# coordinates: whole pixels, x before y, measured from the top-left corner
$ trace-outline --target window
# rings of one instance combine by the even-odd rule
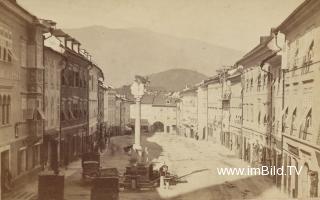
[[[27,44],[26,40],[21,39],[20,44],[20,63],[21,67],[26,67],[27,65]]]
[[[290,134],[293,135],[297,129],[296,128],[296,122],[297,112],[297,108],[295,108],[292,114],[291,123],[291,130]]]
[[[312,62],[314,55],[313,48],[314,50],[314,41],[313,39],[309,46],[308,51],[307,57],[307,61]]]
[[[285,132],[287,128],[287,124],[288,112],[288,108],[286,108],[284,113],[282,117],[282,132]]]
[[[65,69],[63,69],[61,73],[61,84],[63,85],[67,85],[68,83],[67,74],[67,70]]]
[[[258,123],[260,126],[261,120],[261,112],[259,110],[258,119]]]
[[[67,108],[66,101],[63,101],[61,105],[61,110],[60,115],[61,121],[64,121],[68,119],[67,109],[66,106]]]
[[[13,56],[12,53],[12,33],[8,30],[9,29],[3,26],[5,25],[0,24],[0,61],[11,63],[12,61]]]
[[[259,73],[257,80],[258,86],[257,87],[257,91],[260,91],[261,83],[261,73]]]
[[[253,122],[254,118],[254,112],[253,105],[251,105],[251,122]]]
[[[311,135],[312,119],[312,109],[310,109],[305,119],[305,122],[303,128],[303,139],[305,140],[309,140],[311,139]]]
[[[293,65],[292,74],[294,77],[295,73],[295,72],[298,67],[298,62],[299,48],[297,48],[295,53],[294,56]]]
[[[79,81],[80,83],[79,76],[79,72],[75,72],[75,86],[78,87],[80,86],[80,84]]]
[[[50,124],[53,125],[54,125],[54,116],[55,112],[54,107],[54,100],[52,96],[50,104],[50,113],[51,117]]]
[[[18,154],[18,174],[20,174],[26,171],[27,170],[26,157],[27,159],[26,154],[26,147],[23,147],[19,149]]]
[[[0,112],[1,118],[0,116],[1,121],[0,121],[2,125],[9,124],[10,122],[10,111],[11,101],[11,97],[8,95],[3,95],[2,98],[0,94],[0,108],[1,114]]]
[[[39,148],[40,148],[39,144],[35,144],[32,148],[32,164],[33,168],[34,168],[40,164],[39,159],[40,155],[40,151]]]
[[[268,117],[266,113],[264,116],[264,125],[267,125],[268,123]]]

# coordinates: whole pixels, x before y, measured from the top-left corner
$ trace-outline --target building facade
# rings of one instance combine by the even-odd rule
[[[178,122],[179,126],[179,134],[190,138],[198,138],[198,106],[198,102],[197,87],[193,87],[191,88],[187,88],[180,92],[180,99],[178,105],[179,118],[180,122]]]
[[[4,0],[0,2],[0,128],[1,136],[0,149],[1,165],[0,176],[4,176],[5,172],[10,171],[14,182],[23,178],[27,178],[32,172],[36,172],[40,166],[40,152],[44,127],[43,100],[43,47],[42,34],[44,30],[40,24],[38,19],[18,5],[15,1]],[[7,190],[2,180],[0,189],[1,191],[0,199]]]
[[[59,142],[61,146],[60,149],[60,164],[66,166],[71,162],[79,158],[80,155],[84,152],[91,151],[93,148],[93,138],[89,134],[89,111],[89,74],[88,70],[91,65],[89,58],[83,53],[81,51],[79,42],[59,29],[56,29],[51,33],[62,42],[64,50],[65,62],[65,67],[61,72],[61,92],[60,99],[61,97],[60,108],[60,135]]]
[[[97,65],[93,64],[89,67],[89,85],[88,89],[89,93],[89,136],[92,140],[94,142],[94,146],[98,145],[100,138],[101,133],[100,132],[101,117],[99,114],[99,85],[99,80],[103,79],[103,74],[101,70]]]
[[[221,132],[222,116],[222,105],[221,98],[222,84],[220,84],[220,77],[217,75],[205,81],[206,86],[207,84],[208,96],[208,140],[213,142],[214,143],[220,143],[221,138],[220,137]]]
[[[198,125],[197,129],[199,132],[199,139],[203,140],[207,140],[208,136],[208,90],[207,85],[203,84],[199,84],[197,91],[197,112],[198,116],[197,117]]]
[[[59,145],[60,123],[60,105],[61,97],[60,99],[61,83],[61,70],[65,68],[65,58],[63,54],[63,50],[60,51],[56,49],[50,47],[49,42],[45,41],[44,56],[44,68],[45,72],[44,81],[44,111],[46,118],[45,124],[45,128],[42,153],[41,152],[44,165],[51,169],[51,164],[57,160],[55,160],[58,154]],[[58,39],[53,36],[52,35],[51,40],[54,39],[60,44]]]
[[[269,46],[273,41],[271,36],[267,36],[265,37],[260,37],[260,43],[240,60],[237,63],[243,70],[241,78],[242,79],[243,101],[243,122],[242,126],[244,159],[254,165],[258,166],[264,164],[271,165],[271,127],[272,123],[271,114],[272,105],[271,98],[271,75],[270,71],[272,60],[268,60],[269,63],[266,62],[275,51]]]
[[[283,166],[292,166],[302,167],[302,171],[300,175],[295,174],[289,175],[282,176],[282,190],[287,193],[290,197],[306,198],[313,197],[319,197],[319,186],[320,154],[319,119],[320,115],[319,100],[319,86],[320,79],[319,68],[320,50],[319,46],[320,38],[320,2],[315,0],[312,0],[304,2],[285,20],[278,26],[277,30],[285,35],[285,42],[283,48],[283,56],[282,61],[284,85],[282,121],[283,147]]]
[[[243,141],[242,140],[242,104],[242,99],[243,101],[242,95],[241,74],[238,69],[232,69],[228,71],[228,75],[225,82],[224,89],[223,97],[222,97],[224,101],[229,101],[228,106],[229,104],[229,108],[226,108],[229,112],[228,116],[227,114],[229,120],[228,124],[229,126],[228,130],[230,134],[229,143],[229,149],[233,152],[239,157],[237,158],[242,158],[242,150],[243,152],[242,145]]]

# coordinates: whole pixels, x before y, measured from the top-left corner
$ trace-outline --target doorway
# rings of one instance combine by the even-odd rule
[[[3,195],[7,190],[5,187],[5,181],[7,180],[5,180],[7,176],[5,176],[5,175],[8,169],[10,172],[9,167],[9,150],[5,150],[3,151],[2,151],[0,155],[1,155],[1,173],[0,171],[1,175],[1,197],[2,199]]]

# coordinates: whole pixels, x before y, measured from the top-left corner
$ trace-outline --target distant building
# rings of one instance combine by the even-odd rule
[[[98,89],[98,130],[98,137],[97,137],[99,145],[104,145],[99,147],[105,147],[105,145],[107,130],[107,107],[109,105],[105,104],[105,94],[107,91],[108,87],[104,85],[103,80],[101,79],[99,79],[98,84],[99,84]]]
[[[193,87],[191,88],[187,88],[183,90],[179,93],[180,97],[180,99],[178,103],[178,110],[179,120],[181,121],[178,122],[179,126],[179,133],[180,135],[184,135],[186,137],[194,138],[199,135],[198,134],[198,102],[197,87]]]
[[[147,94],[142,98],[141,103],[141,122],[142,130],[146,132],[148,131],[155,132],[176,133],[176,105],[174,100],[167,95],[163,93],[156,92],[152,94]],[[131,123],[132,127],[134,127],[137,111],[136,104],[131,103],[130,108],[130,115]]]
[[[198,86],[197,93],[197,106],[198,106],[197,110],[198,116],[197,115],[198,121],[198,127],[197,127],[199,135],[199,139],[205,140],[208,139],[208,90],[207,85],[203,83]]]
[[[222,107],[221,96],[222,84],[220,84],[220,77],[217,75],[213,77],[206,80],[205,80],[204,84],[207,85],[208,95],[208,104],[207,102],[208,108],[208,140],[213,142],[214,143],[219,143],[221,139],[221,133],[222,113]]]
[[[101,117],[99,114],[99,80],[104,78],[102,70],[97,66],[93,63],[89,68],[89,119],[89,137],[93,139],[92,140],[94,143],[94,145],[97,145],[98,143],[100,133],[99,126],[100,128]]]

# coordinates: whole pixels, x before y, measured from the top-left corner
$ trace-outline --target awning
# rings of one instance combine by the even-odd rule
[[[26,109],[24,113],[24,117],[25,119],[34,120],[44,120],[46,119],[44,114],[42,110],[38,109],[28,109],[27,110]]]

